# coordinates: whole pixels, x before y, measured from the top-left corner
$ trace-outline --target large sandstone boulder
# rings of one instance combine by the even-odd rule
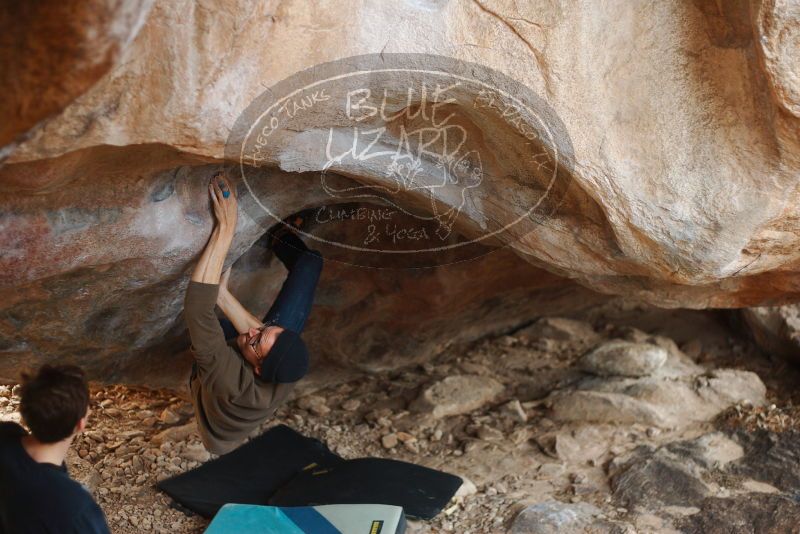
[[[749,371],[726,369],[705,370],[678,350],[669,350],[653,344],[614,340],[605,343],[583,357],[577,364],[589,373],[586,377],[565,388],[554,391],[548,398],[554,418],[562,421],[631,424],[635,423],[666,428],[680,428],[695,422],[709,421],[731,406],[743,402],[758,406],[766,404],[766,387],[758,375]]]
[[[0,162],[17,147],[15,142],[25,141],[37,124],[59,112],[76,98],[82,95],[111,70],[125,49],[137,34],[146,19],[153,0],[51,0],[32,2],[7,2],[0,6],[0,62],[3,67],[3,75],[0,79],[0,91],[4,96],[0,126]]]
[[[466,105],[482,96],[476,84],[464,83],[446,108],[455,126],[470,136],[469,150],[451,177],[470,191],[407,187],[396,194],[397,209],[434,217],[452,242],[481,240],[466,258],[447,251],[427,270],[380,272],[387,266],[417,267],[388,255],[352,272],[334,261],[323,278],[316,317],[309,327],[311,342],[330,360],[383,367],[420,360],[450,342],[517,325],[534,315],[584,305],[592,292],[571,287],[568,278],[596,292],[632,295],[662,306],[733,307],[787,303],[798,298],[800,135],[797,60],[800,55],[800,29],[795,1],[647,3],[401,1],[393,3],[257,2],[230,0],[117,2],[96,0],[82,10],[63,8],[64,2],[38,2],[46,15],[71,30],[57,36],[68,61],[58,61],[47,34],[53,31],[37,13],[3,9],[0,55],[16,75],[1,107],[0,200],[0,378],[27,363],[69,358],[89,366],[95,376],[117,379],[151,372],[185,343],[179,315],[187,275],[212,228],[204,182],[232,159],[225,146],[253,105],[270,96],[296,72],[302,80],[371,62],[470,75],[538,106],[534,115],[508,114],[508,107]],[[361,158],[331,164],[313,150],[328,131],[335,147],[347,143],[341,115],[312,105],[264,149],[263,157],[236,177],[242,198],[241,222],[230,260],[243,257],[274,220],[331,203],[330,190],[386,189],[394,185],[382,168]],[[414,124],[424,103],[418,94],[407,101],[407,79],[376,79],[392,110],[409,113],[385,124],[384,145],[402,145],[401,127]],[[237,270],[241,288],[261,282],[265,294],[249,294],[261,304],[282,275],[274,262],[263,269]],[[415,179],[432,181],[442,162],[424,157]],[[355,236],[355,230],[320,225],[316,238]],[[530,217],[530,206],[551,188],[556,192]],[[243,177],[258,177],[263,186],[256,194]],[[328,256],[352,261],[333,246]],[[341,57],[372,55],[330,64]],[[324,170],[328,190],[318,188]],[[46,86],[48,98],[33,99]],[[469,174],[479,161],[481,175]],[[484,255],[500,245],[507,251]]]

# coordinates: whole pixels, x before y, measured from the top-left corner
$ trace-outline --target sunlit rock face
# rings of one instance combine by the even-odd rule
[[[114,67],[123,52],[137,34],[146,19],[153,0],[112,1],[108,0],[64,0],[37,2],[7,2],[0,9],[0,63],[3,73],[0,79],[0,90],[5,98],[0,125],[0,157],[4,158],[21,142],[28,138],[42,121],[59,113],[75,99],[87,91]]]
[[[345,57],[368,54],[431,54],[480,66],[497,87],[523,87],[539,100],[559,133],[530,144],[519,134],[519,120],[493,108],[465,105],[478,95],[466,88],[447,109],[469,139],[470,162],[480,161],[486,176],[473,184],[464,210],[446,188],[428,198],[410,187],[396,197],[402,209],[451,214],[448,240],[469,239],[519,219],[544,182],[541,168],[528,156],[535,151],[559,156],[558,194],[538,216],[480,243],[469,261],[448,252],[427,269],[380,270],[399,263],[381,255],[368,267],[355,267],[333,246],[308,334],[311,343],[324,357],[351,365],[384,367],[423,359],[446,343],[517,325],[537,314],[577,307],[598,293],[632,295],[661,306],[732,307],[779,304],[799,299],[800,164],[800,27],[797,3],[790,0],[615,3],[471,1],[356,2],[344,9],[340,2],[159,1],[91,2],[95,20],[53,2],[47,17],[3,8],[0,56],[9,68],[1,111],[0,226],[0,377],[8,377],[22,365],[54,360],[79,361],[101,378],[149,377],[184,341],[179,313],[188,274],[213,225],[204,184],[227,163],[226,143],[238,119],[265,90],[298,72]],[[229,261],[242,257],[234,279],[256,306],[264,304],[280,282],[282,269],[267,256],[263,268],[243,259],[257,252],[253,245],[275,220],[256,206],[258,196],[278,218],[332,202],[317,186],[321,169],[341,185],[384,187],[390,182],[373,164],[357,161],[332,167],[314,151],[320,133],[336,127],[341,116],[312,110],[283,134],[254,171],[272,185],[255,196],[236,178],[242,201],[239,230]],[[417,110],[424,102],[406,99],[406,86],[386,85],[394,111]],[[48,39],[50,18],[69,28],[57,37],[72,53],[59,61]],[[402,144],[402,121],[388,124],[382,144]],[[35,38],[17,39],[24,20],[39,20]],[[437,162],[423,159],[422,179],[429,179]],[[318,225],[318,237],[348,231]],[[418,68],[428,65],[426,56],[410,56]]]

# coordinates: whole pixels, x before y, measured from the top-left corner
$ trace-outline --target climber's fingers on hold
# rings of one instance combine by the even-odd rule
[[[224,172],[220,172],[215,175],[214,179],[216,182],[222,193],[222,198],[228,199],[229,198],[235,199],[234,190],[231,185],[227,177]]]
[[[209,193],[212,201],[214,213],[217,219],[222,222],[225,215],[224,210],[221,204],[222,195],[220,190],[218,186],[214,183],[209,183]]]

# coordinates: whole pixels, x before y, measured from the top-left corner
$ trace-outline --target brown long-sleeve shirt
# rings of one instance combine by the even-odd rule
[[[191,392],[199,433],[207,449],[214,454],[223,454],[237,447],[259,426],[274,414],[275,410],[284,402],[293,388],[293,384],[275,384],[261,380],[255,375],[252,367],[244,358],[236,346],[227,344],[221,326],[214,311],[219,289],[218,285],[190,281],[185,297],[184,312],[192,344],[192,350],[197,366],[197,372],[191,381]]]

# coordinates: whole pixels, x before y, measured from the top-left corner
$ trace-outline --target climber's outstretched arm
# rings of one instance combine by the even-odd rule
[[[191,280],[188,285],[184,301],[184,315],[190,334],[193,354],[200,372],[209,373],[218,366],[233,360],[229,357],[235,352],[226,344],[224,332],[215,313],[215,304],[218,297],[220,278],[225,258],[232,242],[235,229],[237,210],[236,200],[228,181],[216,175],[209,186],[216,222],[210,238],[192,274]],[[227,198],[222,189],[228,191]]]
[[[191,281],[209,284],[219,284],[225,259],[234,236],[237,217],[237,203],[235,194],[226,178],[222,175],[216,175],[209,184],[209,190],[216,219],[216,223],[211,236],[193,272]],[[226,197],[223,187],[227,193]]]

